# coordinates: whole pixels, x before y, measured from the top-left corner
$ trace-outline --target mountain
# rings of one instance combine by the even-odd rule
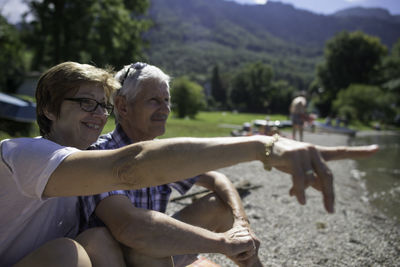
[[[249,62],[260,61],[273,66],[277,79],[286,79],[293,85],[301,89],[305,89],[314,77],[315,67],[322,60],[324,44],[337,33],[344,30],[351,31],[360,30],[371,35],[378,36],[384,44],[390,47],[400,36],[400,23],[388,13],[383,20],[383,11],[346,12],[345,10],[332,15],[321,15],[295,8],[291,5],[270,1],[265,5],[242,5],[231,1],[217,0],[152,0],[148,16],[154,21],[154,26],[145,37],[150,42],[150,47],[146,52],[150,62],[163,68],[166,72],[175,76],[186,74],[201,82],[207,81],[214,65],[219,64],[222,72],[231,75],[238,67]]]
[[[395,22],[400,23],[400,15],[391,15],[389,11],[385,9],[381,8],[370,8],[356,7],[354,8],[350,8],[338,11],[337,12],[333,14],[333,16],[340,17],[346,17],[373,18]]]
[[[388,10],[381,8],[373,8],[353,7],[355,8],[350,8],[338,11],[337,12],[333,14],[333,16],[340,17],[360,17],[375,18],[387,20],[392,18],[392,16]]]

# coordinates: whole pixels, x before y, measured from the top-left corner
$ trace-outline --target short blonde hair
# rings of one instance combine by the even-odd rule
[[[94,84],[102,86],[106,95],[107,102],[111,104],[111,97],[114,91],[120,88],[119,82],[113,78],[113,75],[110,70],[106,70],[86,64],[82,64],[74,62],[64,62],[53,67],[48,70],[40,77],[36,90],[36,99],[37,105],[36,109],[37,121],[42,136],[46,136],[51,131],[51,122],[45,115],[45,111],[55,114],[57,117],[59,116],[62,102],[67,95],[76,94],[82,84]]]

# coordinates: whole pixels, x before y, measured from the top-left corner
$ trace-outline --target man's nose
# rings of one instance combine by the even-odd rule
[[[163,102],[162,107],[161,105],[161,110],[167,113],[170,113],[171,109],[171,107],[170,102]]]

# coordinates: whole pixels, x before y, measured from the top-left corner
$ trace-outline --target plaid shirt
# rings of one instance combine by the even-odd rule
[[[152,187],[135,190],[118,190],[91,196],[84,196],[80,197],[81,213],[81,230],[84,230],[88,228],[99,226],[105,226],[102,222],[94,213],[95,208],[100,201],[112,195],[124,195],[128,197],[135,207],[154,210],[165,213],[171,192],[171,187],[175,188],[182,195],[188,191],[196,181],[196,177],[173,183]],[[113,132],[100,136],[96,143],[90,146],[89,150],[99,150],[116,149],[131,144],[131,141],[119,125],[118,124]]]

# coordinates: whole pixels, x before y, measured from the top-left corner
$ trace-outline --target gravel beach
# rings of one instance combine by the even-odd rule
[[[388,218],[370,205],[366,196],[366,190],[356,168],[355,162],[351,160],[342,160],[328,163],[335,177],[334,181],[336,198],[335,213],[330,215],[324,210],[320,193],[312,189],[307,189],[307,204],[303,207],[292,197],[288,193],[291,182],[291,177],[276,170],[267,173],[260,162],[245,163],[219,170],[230,178],[235,184],[247,181],[256,188],[250,189],[243,197],[244,205],[254,231],[261,241],[261,246],[259,252],[260,258],[265,266],[400,266],[400,225],[394,221]],[[342,135],[326,134],[315,134],[306,132],[304,137],[306,142],[328,146],[347,145],[347,137]],[[215,254],[207,254],[206,256],[222,266],[236,266],[223,256]],[[170,203],[167,213],[171,214],[192,200],[189,198]],[[196,192],[195,187],[189,193]]]

